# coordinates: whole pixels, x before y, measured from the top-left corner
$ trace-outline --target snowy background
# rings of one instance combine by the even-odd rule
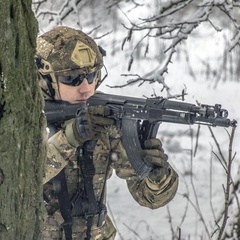
[[[189,203],[184,195],[187,194],[196,207],[196,199],[192,189],[191,179],[193,180],[195,188],[197,192],[197,199],[205,222],[208,227],[211,235],[216,228],[214,221],[216,215],[217,219],[222,213],[224,205],[224,195],[222,186],[226,181],[226,175],[223,168],[217,159],[211,152],[219,153],[207,126],[201,126],[197,153],[193,160],[193,167],[191,164],[191,150],[194,150],[196,142],[196,135],[198,126],[190,126],[176,125],[163,123],[160,127],[158,136],[161,140],[166,153],[168,154],[171,165],[176,169],[180,176],[180,184],[178,192],[176,196],[168,206],[155,210],[150,210],[139,206],[131,197],[124,182],[115,177],[108,182],[108,202],[120,234],[117,239],[142,239],[147,240],[152,239],[167,240],[172,239],[172,231],[170,221],[171,220],[174,233],[180,226],[182,239],[208,239],[202,222],[194,207]],[[229,111],[229,117],[236,119],[239,123],[240,117],[239,109],[240,97],[240,82],[221,82],[215,88],[215,81],[203,79],[198,71],[199,59],[211,58],[210,54],[216,53],[221,43],[221,37],[213,38],[211,34],[200,41],[196,42],[189,39],[186,44],[186,48],[190,51],[191,63],[197,79],[195,82],[188,73],[184,60],[174,62],[169,69],[169,73],[167,77],[167,83],[171,88],[173,93],[179,93],[186,85],[188,94],[186,97],[186,102],[196,103],[196,101],[212,105],[219,103]],[[114,90],[117,94],[136,96],[151,96],[154,88],[157,94],[157,89],[162,89],[158,84],[150,85],[146,84],[142,88],[132,87],[122,89]],[[226,160],[228,155],[228,150],[229,138],[225,128],[219,128],[212,129],[220,145]],[[233,174],[233,179],[239,179],[239,154],[237,154],[232,168]],[[237,128],[233,148],[233,152],[239,152],[240,148],[240,137],[239,130]],[[109,82],[114,79],[118,79],[118,71],[113,68],[108,79]],[[102,86],[102,89],[106,92],[112,92],[112,89]],[[233,212],[229,212],[229,222],[233,216]],[[189,137],[192,130],[194,138]],[[149,62],[149,66],[145,65],[144,68],[152,66]],[[206,50],[206,40],[209,44]],[[191,167],[193,171],[192,179],[191,177]],[[231,129],[227,129],[231,134]],[[111,62],[109,68],[111,70]]]
[[[207,126],[201,126],[196,155],[192,158],[191,152],[195,150],[196,138],[198,126],[190,126],[162,123],[158,135],[168,156],[171,164],[179,174],[180,180],[179,190],[175,198],[165,207],[156,210],[152,210],[139,206],[132,198],[127,189],[125,181],[119,179],[114,175],[108,182],[108,207],[109,213],[118,230],[117,240],[166,240],[173,239],[173,233],[177,233],[181,228],[181,239],[209,239],[205,227],[207,227],[210,235],[216,230],[215,220],[220,217],[224,208],[224,195],[222,186],[226,181],[226,174],[214,153],[219,154],[216,145]],[[181,44],[181,53],[174,55],[172,63],[168,68],[168,73],[164,77],[172,95],[180,94],[184,88],[188,94],[185,96],[186,102],[194,103],[198,102],[211,105],[218,103],[229,111],[229,117],[240,122],[239,104],[240,100],[240,81],[229,81],[230,76],[224,75],[218,83],[218,76],[219,66],[225,61],[221,61],[227,56],[223,54],[226,41],[230,42],[232,31],[228,30],[217,32],[208,24],[203,23],[188,39]],[[163,86],[157,83],[151,84],[146,83],[141,86],[135,85],[122,88],[109,88],[108,84],[112,86],[126,83],[127,78],[120,76],[127,73],[127,68],[132,45],[128,43],[123,52],[120,48],[121,43],[126,35],[126,30],[118,23],[114,38],[120,41],[114,42],[110,35],[100,39],[94,38],[107,52],[105,62],[109,75],[105,82],[100,86],[100,90],[108,93],[139,97],[145,96],[150,97],[154,92],[160,96],[166,97],[167,93],[161,90]],[[83,16],[76,9],[74,19],[66,19],[61,24],[79,28],[80,24],[84,32],[89,33],[92,28],[92,20],[88,20],[87,16],[93,16],[90,11]],[[238,128],[235,134],[233,146],[233,153],[237,152],[232,168],[232,178],[235,180],[239,179],[240,167],[240,134]],[[229,138],[227,132],[231,132],[231,128],[226,129],[220,127],[212,129],[226,159],[228,155]],[[159,66],[158,62],[146,59],[133,62],[132,73],[145,74]],[[53,18],[50,24],[42,14],[39,18],[40,33],[45,32],[61,22],[58,17]],[[114,24],[109,22],[106,14],[106,20],[100,23],[105,32],[110,32]],[[235,210],[231,208],[229,214],[228,226],[234,218]],[[215,77],[207,75],[208,69],[206,62],[212,71],[216,71]],[[162,46],[157,46],[151,51],[160,52]],[[198,203],[203,219],[195,209]],[[45,11],[53,10],[59,14],[59,9],[52,7]],[[138,17],[139,11],[135,16],[131,15],[132,19]],[[194,186],[197,196],[194,193],[193,186]],[[91,37],[96,37],[94,32]],[[215,234],[212,239],[217,239]],[[239,65],[239,57],[237,64]]]
[[[139,206],[131,197],[124,182],[115,176],[108,182],[108,204],[119,232],[117,239],[132,240],[132,239],[157,240],[167,240],[172,239],[172,231],[176,232],[179,226],[181,229],[181,239],[208,239],[203,223],[195,209],[184,196],[187,194],[195,207],[197,200],[200,207],[203,219],[209,230],[211,235],[216,228],[213,220],[220,216],[224,207],[224,195],[222,186],[226,181],[226,176],[225,171],[212,151],[217,154],[219,153],[207,126],[201,126],[197,152],[194,158],[191,167],[191,151],[194,151],[198,126],[175,125],[163,123],[160,127],[158,136],[161,140],[166,153],[168,154],[171,165],[176,169],[180,176],[180,184],[178,192],[176,196],[168,206],[156,210],[152,210]],[[189,67],[186,60],[183,55],[179,60],[177,56],[169,67],[168,73],[166,77],[166,81],[171,90],[172,94],[181,93],[182,89],[187,88],[186,102],[194,103],[198,102],[213,105],[217,102],[229,111],[229,118],[240,121],[239,105],[240,101],[240,82],[227,81],[216,84],[216,79],[209,79],[203,78],[202,69],[202,60],[207,59],[212,67],[217,69],[219,63],[221,65],[221,53],[218,49],[223,49],[224,42],[224,38],[222,33],[217,34],[206,26],[202,26],[201,29],[202,38],[198,40],[190,37],[184,44],[184,48],[188,51],[192,70],[195,74],[195,81],[189,73]],[[106,58],[106,65],[109,70],[109,76],[101,88],[105,92],[141,97],[146,96],[151,96],[155,90],[157,95],[162,95],[160,84],[144,84],[141,88],[136,85],[121,89],[110,89],[105,85],[110,85],[119,84],[119,72],[123,72],[124,64],[126,69],[127,62],[122,57],[117,66],[114,66],[111,58]],[[229,139],[226,129],[220,127],[212,129],[217,139],[225,158],[227,159]],[[233,175],[233,179],[239,179],[239,162],[240,158],[238,153],[232,166]],[[240,134],[238,128],[234,139],[233,152],[240,152]],[[142,65],[137,68],[152,69],[152,62],[147,62]],[[196,200],[191,183],[192,179],[197,193],[197,198]],[[233,216],[233,212],[229,212],[229,222]],[[193,140],[190,135],[191,130],[193,133]],[[108,52],[108,45],[104,45],[104,46]],[[191,178],[191,168],[194,170]],[[231,127],[227,129],[231,134]],[[123,82],[127,80],[122,79]]]

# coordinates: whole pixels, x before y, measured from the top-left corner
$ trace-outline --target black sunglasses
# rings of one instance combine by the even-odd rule
[[[89,84],[91,84],[96,80],[97,76],[97,72],[92,72],[94,73],[85,74],[81,74],[65,76],[59,76],[59,78],[58,78],[60,82],[66,85],[73,86],[78,86],[82,83],[85,78],[86,78]]]

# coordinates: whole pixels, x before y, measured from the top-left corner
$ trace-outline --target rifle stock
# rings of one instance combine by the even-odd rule
[[[202,105],[198,106],[194,104],[178,101],[174,101],[162,98],[150,98],[146,99],[100,93],[97,93],[87,100],[87,106],[108,106],[111,110],[110,117],[115,119],[117,124],[121,129],[122,135],[123,135],[122,142],[130,161],[133,167],[140,178],[145,178],[154,167],[153,165],[144,161],[140,155],[140,151],[143,146],[144,140],[155,137],[160,123],[164,122],[189,125],[196,124],[208,125],[214,127],[218,126],[223,127],[236,127],[238,122],[229,119],[227,110],[221,108],[221,104],[215,104],[214,106],[206,105]],[[45,101],[45,113],[48,123],[60,123],[75,117],[76,113],[79,108],[79,104],[71,104],[61,101]]]

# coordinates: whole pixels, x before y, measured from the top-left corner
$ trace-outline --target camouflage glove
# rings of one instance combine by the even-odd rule
[[[66,135],[68,139],[70,143],[74,143],[71,145],[77,145],[76,140],[80,145],[89,140],[94,140],[98,139],[101,133],[105,133],[107,131],[107,127],[114,124],[114,119],[107,118],[107,117],[110,113],[110,109],[104,106],[92,107],[87,108],[85,102],[78,111],[75,119],[73,123],[72,124],[72,134],[74,137],[76,141],[75,140],[74,142],[72,137],[68,137],[70,134],[69,135],[69,130],[66,131]],[[70,127],[68,126],[67,125],[66,129]]]
[[[160,140],[155,138],[153,139],[149,139],[144,142],[145,147],[146,148],[141,151],[141,155],[146,162],[148,162],[152,163],[155,167],[149,174],[148,177],[150,181],[156,183],[156,184],[160,183],[166,179],[168,177],[169,173],[169,164],[167,161],[167,156],[162,148],[162,144]]]

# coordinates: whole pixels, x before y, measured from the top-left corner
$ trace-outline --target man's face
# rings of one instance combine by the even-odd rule
[[[83,81],[79,86],[71,86],[64,84],[59,81],[58,82],[59,93],[60,93],[61,100],[66,101],[73,104],[81,102],[85,102],[88,98],[94,94],[95,90],[96,81],[95,81],[92,83],[90,85],[85,77]],[[58,100],[60,99],[55,99]]]

